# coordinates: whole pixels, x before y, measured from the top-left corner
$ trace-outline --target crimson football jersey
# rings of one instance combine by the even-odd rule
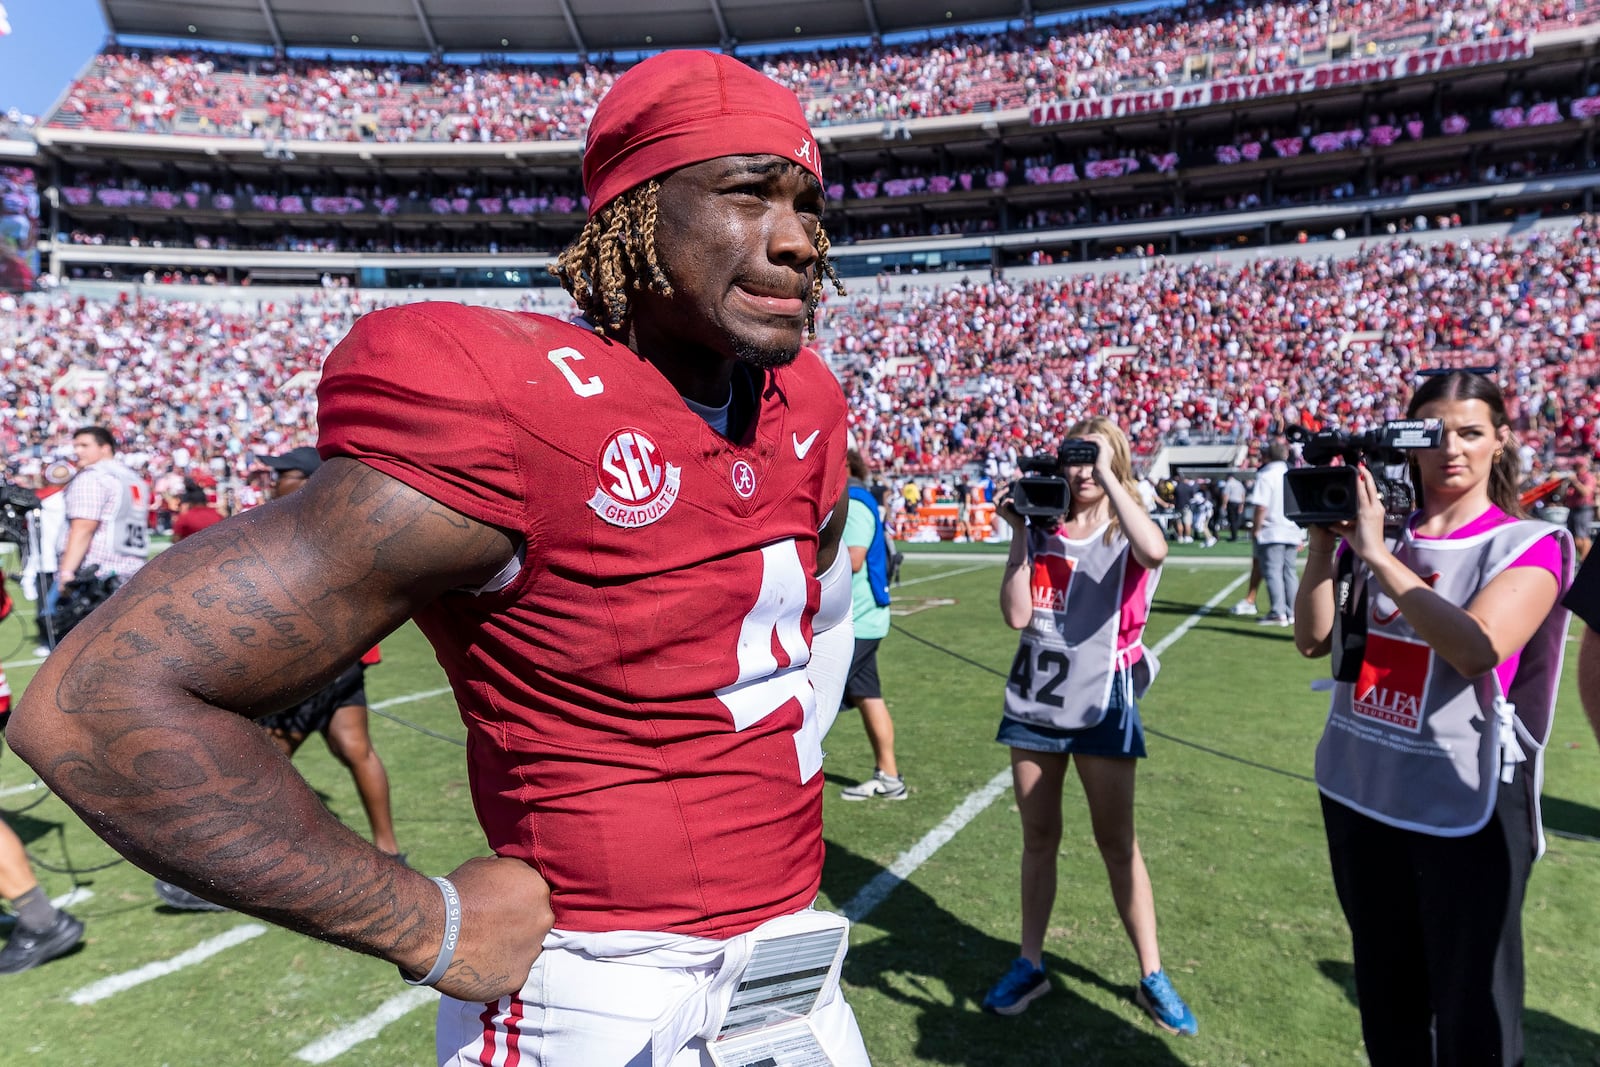
[[[521,535],[527,558],[516,579],[500,593],[446,595],[417,616],[452,684],[467,729],[471,792],[491,849],[532,863],[550,883],[557,926],[574,931],[646,930],[725,938],[810,904],[819,888],[822,859],[820,745],[806,665],[820,586],[815,578],[819,531],[845,488],[846,410],[838,382],[810,349],[782,370],[757,371],[757,410],[737,443],[714,432],[652,365],[624,346],[550,317],[433,302],[389,309],[365,316],[329,356],[319,390],[320,453],[356,458],[465,515]]]

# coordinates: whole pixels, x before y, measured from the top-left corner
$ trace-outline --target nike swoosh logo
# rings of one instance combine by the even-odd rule
[[[804,460],[819,435],[820,430],[813,430],[809,436],[802,441],[797,434],[792,434],[793,445],[797,459]]]

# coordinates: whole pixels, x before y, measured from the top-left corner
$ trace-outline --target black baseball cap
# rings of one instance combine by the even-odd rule
[[[268,467],[279,472],[290,471],[299,471],[309,476],[319,468],[322,462],[316,447],[302,446],[278,456],[257,456],[258,460]]]

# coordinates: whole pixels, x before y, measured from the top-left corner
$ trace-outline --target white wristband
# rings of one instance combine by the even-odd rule
[[[432,986],[442,978],[453,960],[458,943],[462,922],[462,910],[458,892],[449,879],[441,876],[431,878],[438,886],[444,898],[446,924],[438,956],[431,970],[422,979],[413,979],[401,974],[407,984],[415,986]]]

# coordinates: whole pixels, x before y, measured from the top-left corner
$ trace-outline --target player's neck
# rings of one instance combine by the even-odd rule
[[[680,396],[706,407],[718,407],[727,402],[734,368],[736,361],[699,345],[687,344],[680,338],[659,335],[656,331],[644,329],[637,320],[630,324],[628,346],[657,369]]]

